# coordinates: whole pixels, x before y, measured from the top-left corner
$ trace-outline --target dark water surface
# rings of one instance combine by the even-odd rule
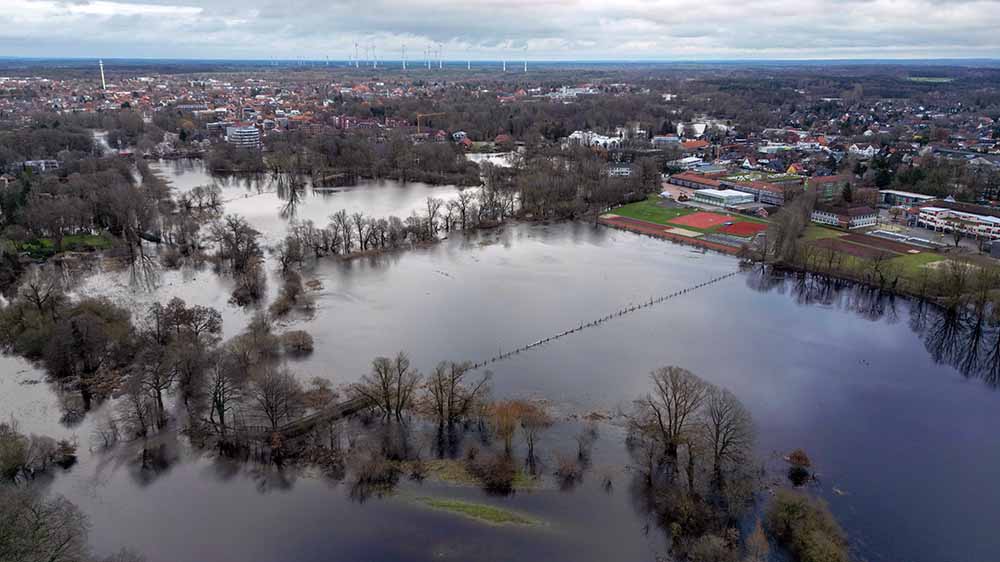
[[[749,407],[758,425],[758,455],[766,462],[798,446],[808,451],[820,475],[819,489],[851,536],[858,555],[867,560],[930,562],[1000,560],[1000,437],[1000,395],[990,384],[935,361],[933,334],[909,302],[871,299],[867,292],[849,288],[817,294],[793,280],[779,282],[752,271],[558,340],[494,365],[494,395],[549,399],[563,412],[628,410],[631,400],[647,390],[648,371],[662,365],[678,364],[733,392]],[[407,482],[394,497],[353,501],[346,486],[318,477],[230,464],[196,454],[181,444],[165,443],[161,472],[137,471],[127,454],[83,454],[80,464],[50,484],[90,514],[94,547],[103,553],[130,545],[153,561],[396,560],[650,560],[667,549],[663,536],[630,498],[622,429],[614,423],[602,423],[593,469],[581,487],[566,493],[547,487],[506,498],[493,498],[473,489]],[[345,262],[324,261],[304,276],[322,281],[314,317],[290,322],[316,337],[316,354],[291,366],[304,380],[321,375],[341,385],[358,379],[374,356],[405,350],[424,372],[441,360],[477,360],[600,317],[624,305],[684,288],[737,269],[736,259],[587,224],[512,225],[466,237],[460,235],[428,248]],[[77,435],[86,449],[96,412],[76,428],[59,425],[59,403],[47,384],[19,384],[43,376],[21,360],[0,357],[0,414],[18,416],[26,430],[57,436]],[[228,284],[207,271],[166,273],[148,301],[175,296],[224,309],[227,336],[240,331],[248,313],[227,304]],[[463,497],[517,509],[547,522],[538,528],[492,527],[422,507],[413,498],[426,495]],[[81,291],[132,299],[134,290],[108,272],[89,279]],[[563,422],[547,434],[542,446],[544,457],[572,447],[573,423]],[[384,186],[399,202],[380,203],[382,209],[417,207],[429,186],[410,198]],[[601,490],[596,475],[602,466],[616,476],[612,492]],[[273,206],[260,210],[259,228],[269,229]],[[373,195],[363,189],[354,205]]]

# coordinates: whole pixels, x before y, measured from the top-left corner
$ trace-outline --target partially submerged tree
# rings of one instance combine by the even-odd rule
[[[363,376],[361,380],[351,387],[351,392],[356,396],[364,398],[387,420],[403,421],[406,413],[414,404],[416,391],[422,378],[419,372],[412,368],[408,357],[402,350],[394,358],[378,357],[372,362],[372,369],[370,373]]]

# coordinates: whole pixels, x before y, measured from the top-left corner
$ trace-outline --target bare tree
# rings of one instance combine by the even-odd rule
[[[428,239],[433,239],[436,234],[437,228],[437,217],[444,203],[441,199],[438,198],[428,197],[426,201],[427,219]]]
[[[44,266],[37,266],[30,269],[18,291],[18,297],[29,303],[41,314],[54,315],[56,311],[66,300],[62,275],[55,266],[48,265]]]
[[[513,447],[513,438],[519,423],[520,413],[520,407],[515,401],[501,401],[493,404],[490,410],[490,416],[494,433],[498,437],[504,442],[504,452],[507,458],[512,457]]]
[[[89,559],[87,544],[87,523],[85,515],[74,505],[64,498],[59,496],[49,498],[44,496],[35,488],[26,488],[10,486],[0,486],[0,560],[15,562],[81,562]]]
[[[727,390],[712,386],[708,389],[705,410],[705,434],[712,453],[713,475],[717,483],[721,483],[723,476],[723,464],[729,462],[738,463],[746,459],[751,452],[755,436],[753,420],[749,412],[736,396]]]
[[[265,417],[273,430],[277,430],[279,426],[283,421],[291,419],[301,408],[303,391],[301,385],[287,368],[278,368],[267,366],[251,377],[247,393],[259,413]]]
[[[526,402],[521,402],[519,415],[520,423],[527,447],[527,460],[532,473],[534,473],[536,464],[535,447],[538,435],[543,431],[552,425],[553,421],[543,406],[534,403]]]
[[[235,357],[226,352],[218,352],[210,364],[205,383],[209,402],[209,421],[224,442],[227,438],[231,415],[241,402],[246,386],[245,370],[240,367]]]
[[[467,376],[471,371],[471,363],[440,362],[426,382],[426,404],[431,414],[441,427],[450,427],[466,419],[472,412],[476,403],[488,393],[491,375],[488,371],[481,379],[471,384],[467,384]]]
[[[356,384],[351,387],[352,394],[365,398],[387,419],[393,418],[399,422],[403,421],[405,412],[413,406],[416,391],[421,379],[420,373],[411,368],[410,360],[402,350],[395,358],[379,357],[373,360],[371,373],[367,374]]]
[[[706,383],[695,375],[685,369],[674,366],[658,368],[650,374],[654,385],[654,392],[647,395],[639,401],[639,423],[650,430],[663,447],[668,460],[676,463],[678,455],[678,447],[685,442],[687,434],[696,423],[696,415],[705,400],[707,389]]]

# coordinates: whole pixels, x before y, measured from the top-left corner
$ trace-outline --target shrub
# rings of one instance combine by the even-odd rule
[[[499,494],[508,494],[512,492],[517,472],[513,459],[506,455],[485,455],[479,454],[467,461],[466,470],[478,480],[486,491]]]
[[[810,474],[808,470],[800,466],[794,466],[789,468],[788,473],[788,477],[794,486],[801,486],[807,483],[810,478]]]
[[[559,481],[562,488],[566,489],[571,487],[582,479],[583,471],[578,459],[570,455],[559,454],[557,457],[557,466],[555,475]]]
[[[280,337],[283,348],[286,354],[299,355],[304,355],[312,353],[314,349],[314,341],[311,335],[307,332],[300,330],[286,332]]]
[[[803,493],[789,490],[779,490],[768,509],[767,518],[767,528],[773,536],[802,562],[848,562],[849,558],[845,534],[830,512],[825,502],[811,497]]]
[[[811,467],[811,461],[810,459],[803,449],[799,448],[790,453],[788,457],[788,462],[795,466],[807,468]]]

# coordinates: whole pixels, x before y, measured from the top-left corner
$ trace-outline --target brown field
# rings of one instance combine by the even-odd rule
[[[743,237],[750,237],[767,229],[768,225],[760,223],[748,222],[735,222],[734,224],[722,227],[717,230],[721,233]]]
[[[881,249],[891,252],[903,254],[915,251],[922,252],[927,250],[922,248],[908,244],[878,237],[854,233],[841,236],[840,239]]]

